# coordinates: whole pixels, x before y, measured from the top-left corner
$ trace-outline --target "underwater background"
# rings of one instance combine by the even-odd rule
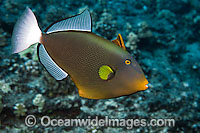
[[[32,131],[39,132],[90,132],[94,133],[113,132],[200,132],[200,31],[200,0],[104,0],[42,0],[0,0],[0,104],[0,132],[28,132]],[[57,81],[42,67],[37,58],[37,54],[36,45],[19,54],[9,55],[11,47],[11,37],[14,25],[27,6],[31,8],[35,14],[42,31],[53,22],[80,13],[88,8],[92,16],[93,32],[110,40],[114,40],[119,33],[122,35],[127,49],[142,67],[149,82],[149,88],[145,91],[130,95],[117,98],[101,100],[92,100],[80,97],[76,88],[70,77],[61,81]],[[56,119],[63,118],[71,119],[76,118],[89,118],[87,116],[103,118],[107,116],[110,118],[141,119],[145,119],[149,120],[153,118],[161,119],[168,118],[175,119],[175,126],[171,127],[167,126],[156,127],[150,126],[143,127],[139,126],[128,129],[125,127],[101,127],[97,126],[75,127],[51,127],[53,126],[44,127],[40,124],[30,127],[26,126],[24,120],[29,113],[39,118],[43,116],[49,116]]]

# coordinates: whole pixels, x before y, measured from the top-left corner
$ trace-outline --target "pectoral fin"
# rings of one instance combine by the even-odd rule
[[[121,35],[122,34],[118,34],[117,39],[111,41],[116,44],[123,49],[126,50],[123,39]]]
[[[105,65],[104,65],[100,67],[99,70],[99,77],[103,80],[109,80],[113,78],[114,76],[114,72],[109,66]]]

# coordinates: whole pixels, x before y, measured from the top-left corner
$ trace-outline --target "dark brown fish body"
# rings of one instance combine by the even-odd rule
[[[62,20],[52,24],[47,29],[43,35],[39,28],[35,17],[31,10],[27,8],[16,24],[12,37],[13,53],[17,53],[22,51],[26,49],[33,44],[38,42],[42,44],[38,46],[38,52],[39,60],[47,70],[55,79],[60,80],[67,77],[68,73],[69,74],[77,87],[79,92],[79,95],[86,98],[95,99],[100,99],[111,98],[134,93],[143,90],[147,89],[148,82],[145,77],[143,72],[139,65],[131,56],[126,50],[121,35],[118,35],[117,39],[110,41],[96,35],[91,32],[91,16],[87,10],[80,14],[71,18]],[[28,31],[28,34],[24,33]]]
[[[125,89],[124,83],[128,77],[124,77],[124,82],[122,77],[118,78],[118,71],[116,71],[115,78],[109,81],[105,81],[100,78],[98,74],[98,69],[103,65],[108,65],[115,70],[120,69],[120,64],[124,64],[124,60],[127,58],[131,58],[127,51],[123,50],[112,42],[105,39],[94,34],[89,32],[68,31],[66,32],[60,32],[49,34],[43,35],[41,42],[45,47],[49,54],[59,66],[67,72],[71,77],[79,89],[79,95],[82,96],[89,95],[86,97],[93,98],[111,97],[115,97],[117,93],[121,94],[123,91],[124,96],[131,93],[129,92],[134,90]],[[137,72],[142,73],[139,67]],[[109,88],[110,89],[105,91],[105,88]],[[122,85],[122,81],[123,83],[123,88]],[[122,92],[119,92],[120,89]]]

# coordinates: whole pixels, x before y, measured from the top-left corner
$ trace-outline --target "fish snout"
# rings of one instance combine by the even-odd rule
[[[144,86],[142,90],[146,90],[148,87],[148,83],[149,83],[147,79],[146,79],[144,83]]]
[[[136,82],[135,79],[130,85],[129,83],[129,87],[130,87],[132,91],[136,92],[139,91],[143,91],[147,89],[148,87],[148,83],[149,83],[147,79],[146,78],[142,80],[140,79],[139,81],[139,78]]]

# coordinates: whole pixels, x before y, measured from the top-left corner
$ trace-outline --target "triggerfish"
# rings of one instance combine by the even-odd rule
[[[92,99],[105,99],[128,95],[139,91],[146,90],[148,82],[141,68],[134,58],[127,52],[121,35],[119,34],[116,40],[110,41],[92,33],[92,27],[91,16],[88,10],[83,11],[82,13],[56,22],[52,24],[43,32],[41,32],[36,19],[31,9],[27,8],[15,24],[11,42],[12,44],[12,53],[18,53],[26,49],[32,45],[38,43],[37,49],[38,59],[48,72],[57,80],[61,80],[65,78],[69,75],[75,84],[81,97]]]

